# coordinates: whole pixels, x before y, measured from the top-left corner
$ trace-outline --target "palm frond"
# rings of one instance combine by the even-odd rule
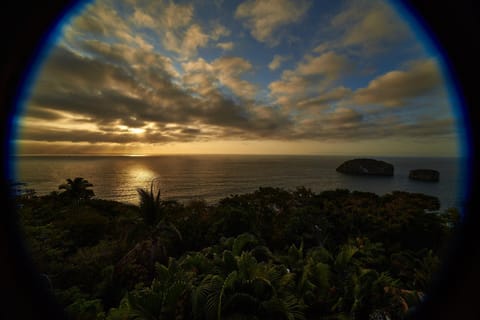
[[[231,311],[236,311],[236,313],[245,314],[249,314],[251,315],[256,313],[261,305],[261,302],[257,298],[250,294],[243,292],[235,292],[228,297],[224,304],[223,310],[233,312]]]
[[[263,303],[264,307],[271,313],[276,314],[282,314],[284,319],[293,320],[305,320],[305,316],[303,310],[304,312],[305,307],[294,295],[289,295],[281,299],[277,297]]]
[[[170,307],[171,308],[175,306],[181,298],[185,292],[187,288],[187,282],[183,281],[179,280],[181,281],[176,281],[169,286],[165,291],[162,304],[166,307]]]
[[[358,248],[353,246],[348,245],[344,245],[346,246],[343,246],[339,253],[337,255],[335,260],[334,265],[337,269],[344,269],[350,262],[353,256],[358,252]]]
[[[256,237],[251,234],[247,233],[244,233],[235,238],[232,249],[232,251],[235,256],[239,256],[247,245],[250,244],[256,245],[258,241],[257,241]]]
[[[232,289],[234,286],[234,284],[237,280],[238,275],[237,271],[233,271],[226,277],[224,281],[218,297],[217,318],[219,320],[221,320],[222,303],[222,299],[225,292],[225,290]]]
[[[258,262],[256,260],[249,252],[243,252],[240,257],[237,258],[238,271],[241,277],[248,280],[251,280]]]

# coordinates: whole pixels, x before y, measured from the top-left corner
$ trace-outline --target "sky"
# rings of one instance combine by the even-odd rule
[[[166,1],[152,0],[101,0],[86,3],[62,25],[31,87],[27,88],[25,110],[18,122],[17,153],[22,154],[119,154],[132,155],[175,154],[315,154],[425,156],[454,156],[459,154],[459,135],[455,110],[442,72],[439,55],[422,42],[422,34],[396,12],[389,2],[372,0],[331,1],[327,0]]]

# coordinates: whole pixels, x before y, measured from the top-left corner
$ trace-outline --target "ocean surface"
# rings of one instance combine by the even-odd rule
[[[386,161],[394,165],[395,171],[394,177],[381,177],[349,176],[334,171],[343,161],[355,158],[351,156],[293,156],[217,155],[168,155],[150,157],[112,156],[23,156],[15,157],[15,181],[28,183],[27,187],[35,189],[39,196],[58,190],[58,186],[65,182],[65,178],[83,177],[94,185],[93,189],[97,198],[107,199],[136,204],[138,203],[137,188],[148,188],[152,179],[159,178],[163,198],[185,202],[189,200],[201,198],[211,203],[230,195],[250,192],[265,186],[280,187],[292,190],[299,186],[303,186],[315,192],[340,188],[354,190],[373,192],[381,195],[397,190],[422,193],[439,197],[443,209],[451,207],[462,208],[465,197],[464,192],[466,180],[465,161],[456,158],[374,157]],[[440,171],[440,182],[436,183],[413,181],[408,179],[409,170],[419,168],[428,168]]]

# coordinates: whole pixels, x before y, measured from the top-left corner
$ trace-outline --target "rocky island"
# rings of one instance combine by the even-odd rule
[[[383,161],[372,159],[352,159],[354,160],[349,160],[341,164],[335,171],[346,174],[355,175],[362,175],[385,176],[393,176],[394,172],[394,168],[392,164]]]
[[[430,169],[414,169],[416,170],[411,170],[409,174],[409,179],[414,180],[430,182],[438,182],[440,173],[438,171]]]

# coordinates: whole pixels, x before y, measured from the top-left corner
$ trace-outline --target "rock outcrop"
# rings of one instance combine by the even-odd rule
[[[356,175],[382,176],[393,176],[394,172],[394,167],[393,165],[383,161],[372,159],[352,159],[354,160],[349,160],[341,164],[335,171],[343,173],[345,174]]]
[[[422,181],[431,182],[438,182],[439,180],[440,173],[438,171],[430,169],[414,169],[416,170],[411,170],[409,174],[409,179]]]

